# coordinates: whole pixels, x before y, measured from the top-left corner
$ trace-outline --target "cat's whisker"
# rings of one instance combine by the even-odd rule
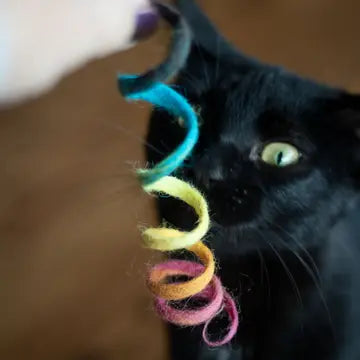
[[[306,268],[310,271],[309,275],[313,278],[315,285],[321,287],[321,279],[319,270],[315,262],[315,261],[308,252],[305,253],[308,257],[312,264],[316,269],[312,269],[309,265],[301,256],[295,249],[291,248],[291,246],[280,236],[278,236],[278,238],[287,249],[292,252],[295,257],[301,261],[301,262],[306,264]],[[279,225],[275,223],[271,223],[271,222],[265,219],[263,220],[271,226],[275,226],[293,241],[297,244],[296,245],[300,247],[299,241],[298,243],[295,238]],[[301,249],[304,250],[304,248]]]
[[[286,241],[279,236],[278,237],[278,238],[282,243],[298,260],[305,269],[311,278],[320,297],[320,299],[322,303],[327,314],[328,319],[334,341],[336,340],[335,331],[330,311],[323,291],[321,282],[321,278],[319,278],[315,275],[314,271],[304,259],[293,249],[291,247]],[[284,230],[280,227],[279,228],[280,230]],[[290,238],[294,238],[292,237],[290,236]]]
[[[275,226],[293,241],[301,250],[307,257],[311,264],[313,268],[312,270],[311,268],[312,273],[315,277],[317,280],[319,287],[322,283],[322,280],[320,272],[318,267],[314,259],[306,248],[291,234],[283,228],[283,227],[276,223],[271,224]],[[298,254],[297,254],[297,255],[301,256]]]
[[[295,251],[286,241],[279,236],[278,238],[282,243],[298,260],[307,272],[311,278],[320,297],[322,303],[326,312],[331,329],[334,340],[336,339],[334,326],[329,307],[326,300],[324,292],[322,286],[321,278],[319,269],[316,264],[314,259],[311,257],[310,253],[306,251],[305,253],[309,258],[316,269],[316,274],[306,261],[302,258],[300,254]],[[290,237],[291,240],[295,241],[296,244],[299,245],[295,238],[279,225],[275,224],[279,230],[283,231],[284,234]],[[270,225],[274,225],[267,220],[263,219]],[[304,247],[302,250],[306,250]]]
[[[297,284],[294,276],[286,263],[279,252],[271,242],[266,239],[260,231],[259,233],[261,237],[264,241],[270,248],[278,259],[290,281],[292,287],[298,303],[301,308],[304,309],[303,300],[302,301],[301,293]],[[304,326],[302,322],[301,327],[303,332],[304,330]]]
[[[170,151],[168,152],[172,151],[168,145],[162,140],[160,140],[160,143],[166,151]]]
[[[261,268],[261,282],[263,285],[263,275],[265,272],[265,276],[267,283],[266,283],[268,295],[267,293],[267,299],[268,307],[270,307],[271,301],[271,291],[270,278],[268,268],[264,257],[258,245],[256,243],[256,250],[258,254],[260,260]]]
[[[297,241],[297,239],[285,229],[281,226],[275,222],[271,222],[265,219],[264,219],[269,225],[274,226],[275,226],[291,239],[304,253],[307,257],[311,264],[315,272],[319,282],[320,285],[322,281],[320,272],[318,267],[315,261],[312,256],[309,252],[304,246],[301,242]],[[266,190],[260,185],[259,187],[263,193],[264,195],[268,196],[268,194]],[[278,206],[274,203],[274,205],[276,209],[280,214],[281,212]]]
[[[153,145],[148,142],[143,138],[137,135],[132,131],[128,129],[120,124],[117,123],[117,124],[113,126],[113,129],[116,130],[120,131],[128,135],[141,144],[150,149],[154,151],[158,154],[162,156],[165,156],[166,154]]]
[[[294,253],[295,257],[296,256],[307,271],[311,277],[322,302],[328,318],[329,325],[331,329],[333,339],[336,343],[336,338],[334,325],[328,305],[322,288],[318,282],[316,281],[316,277],[313,272],[309,266],[301,257]]]
[[[271,205],[276,209],[279,214],[285,214],[285,210],[281,210],[277,205],[276,202],[272,202]],[[265,196],[269,197],[269,194],[261,184],[258,184],[258,186],[261,191]]]

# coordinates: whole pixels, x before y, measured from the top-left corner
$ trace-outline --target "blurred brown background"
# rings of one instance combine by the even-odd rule
[[[166,359],[166,338],[161,325],[152,311],[151,302],[144,285],[144,272],[146,264],[157,259],[157,254],[142,249],[136,225],[156,223],[151,208],[151,200],[141,192],[131,173],[133,164],[142,159],[143,149],[142,139],[147,125],[147,106],[126,104],[117,93],[114,79],[117,71],[140,72],[159,61],[165,50],[165,34],[161,33],[150,41],[130,51],[93,63],[65,79],[50,94],[13,109],[0,112],[0,154],[2,169],[0,180],[0,359],[142,359]],[[304,75],[360,92],[360,51],[358,36],[359,0],[202,0],[201,4],[225,35],[246,52],[270,62],[282,64]]]

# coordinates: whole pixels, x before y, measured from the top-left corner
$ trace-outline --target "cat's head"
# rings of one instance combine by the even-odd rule
[[[316,246],[354,197],[360,184],[360,145],[357,130],[360,125],[360,97],[304,79],[280,68],[263,64],[241,54],[228,44],[201,13],[192,1],[178,1],[194,32],[194,42],[189,60],[177,80],[178,89],[188,98],[198,112],[201,123],[199,142],[191,158],[182,173],[202,190],[209,202],[215,231],[219,230],[214,246],[232,251],[233,245],[243,250],[272,243],[276,247]],[[176,119],[169,121],[168,115],[157,110],[152,117],[148,141],[166,154],[171,151],[184,135]],[[163,199],[160,205],[167,220],[181,226],[187,226],[187,220],[170,200]],[[162,157],[150,150],[149,160],[157,161]]]

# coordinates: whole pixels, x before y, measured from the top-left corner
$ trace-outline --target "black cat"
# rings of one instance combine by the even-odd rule
[[[301,78],[280,68],[260,63],[237,52],[215,29],[192,0],[178,1],[179,9],[191,26],[194,35],[192,50],[187,63],[177,79],[176,88],[188,98],[197,110],[201,121],[200,140],[192,156],[177,175],[188,179],[204,192],[210,204],[213,225],[207,242],[214,250],[219,266],[218,273],[224,284],[236,298],[241,310],[240,328],[232,344],[211,351],[203,344],[199,328],[183,329],[170,326],[171,355],[173,360],[235,359],[264,360],[279,360],[322,359],[351,360],[360,359],[360,240],[357,236],[357,213],[353,211],[360,183],[360,147],[357,128],[360,124],[360,97]],[[167,113],[156,110],[151,119],[148,141],[161,151],[148,150],[148,160],[155,163],[174,149],[185,133],[178,119],[170,119]],[[195,219],[191,210],[176,200],[161,198],[159,202],[160,217],[181,228],[191,228]],[[215,323],[212,330],[214,337],[221,336],[221,324]],[[352,221],[343,224],[343,219],[348,219],[352,210]]]

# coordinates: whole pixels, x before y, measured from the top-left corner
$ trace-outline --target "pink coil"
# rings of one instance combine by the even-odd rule
[[[174,324],[184,326],[192,326],[201,324],[205,324],[203,330],[202,335],[205,342],[210,346],[220,346],[230,341],[236,333],[238,325],[238,314],[235,302],[228,293],[224,290],[218,277],[214,275],[208,286],[202,291],[191,298],[197,300],[197,299],[206,300],[207,304],[197,309],[188,309],[185,304],[183,309],[177,308],[163,298],[155,297],[154,302],[156,310],[162,319]],[[185,275],[191,277],[196,277],[204,271],[204,266],[198,263],[182,260],[171,260],[157,265],[151,270],[169,270],[169,276],[178,275]],[[215,341],[210,341],[208,333],[208,327],[213,319],[222,311],[226,312],[229,319],[229,326],[226,334],[222,339]]]
[[[237,331],[239,321],[237,308],[235,303],[231,296],[224,290],[223,310],[227,313],[229,320],[229,326],[226,334],[221,340],[215,341],[211,341],[208,336],[207,330],[209,325],[214,318],[209,319],[205,324],[202,334],[204,340],[206,344],[213,347],[220,346],[225,344],[229,342],[235,335]]]

